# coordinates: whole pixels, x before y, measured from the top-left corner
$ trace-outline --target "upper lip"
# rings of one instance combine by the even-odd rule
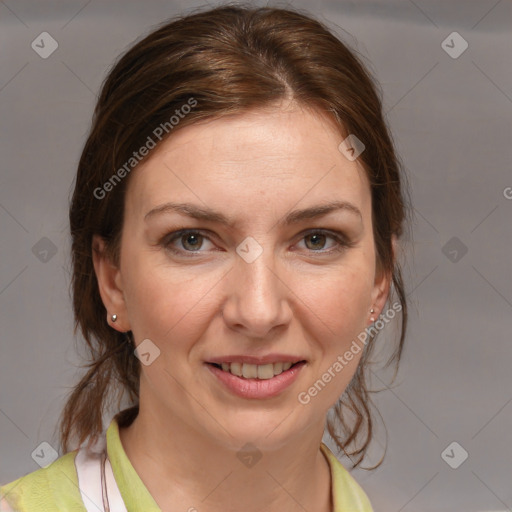
[[[215,357],[205,362],[218,364],[227,363],[233,363],[263,365],[273,363],[286,362],[297,363],[306,359],[299,356],[282,354],[269,354],[264,356],[234,355],[230,355]]]

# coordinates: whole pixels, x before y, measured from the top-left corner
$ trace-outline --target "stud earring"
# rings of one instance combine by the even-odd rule
[[[114,313],[111,317],[112,322],[116,322],[117,318],[117,315],[115,314]]]
[[[374,316],[371,316],[370,318],[371,322],[375,322],[375,320]],[[373,314],[374,312],[374,308],[371,308],[370,313]]]

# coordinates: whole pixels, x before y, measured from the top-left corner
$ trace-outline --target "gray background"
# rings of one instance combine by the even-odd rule
[[[512,277],[510,272],[512,229],[512,158],[512,6],[510,0],[456,0],[331,1],[293,1],[291,5],[308,10],[334,28],[344,41],[362,53],[383,87],[386,114],[410,180],[415,215],[411,236],[404,241],[405,277],[412,308],[408,340],[397,381],[389,390],[384,372],[375,372],[374,383],[384,389],[375,398],[389,434],[386,461],[375,471],[358,470],[353,473],[370,497],[376,511],[504,511],[512,508],[512,432],[511,339]],[[54,427],[67,392],[77,379],[80,350],[73,339],[69,287],[68,200],[78,159],[90,122],[96,93],[112,61],[132,42],[169,16],[204,4],[198,2],[75,0],[65,1],[7,0],[0,2],[0,112],[1,126],[0,223],[1,237],[0,262],[0,483],[5,483],[38,468],[30,454],[43,440],[57,447]],[[42,31],[48,31],[60,46],[51,56],[43,60],[30,46]],[[467,50],[455,60],[440,45],[455,30],[470,44]],[[455,440],[470,456],[455,470],[440,455]],[[380,425],[367,465],[379,461],[386,434]],[[456,462],[463,452],[457,446],[448,458]]]

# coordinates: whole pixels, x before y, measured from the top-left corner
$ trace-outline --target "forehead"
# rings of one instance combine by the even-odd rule
[[[126,198],[135,214],[140,218],[151,209],[170,200],[185,199],[217,209],[233,208],[237,205],[244,211],[255,211],[248,207],[258,203],[262,212],[275,208],[280,204],[292,206],[300,200],[301,207],[316,201],[341,199],[357,203],[361,210],[368,209],[370,194],[365,170],[359,160],[349,161],[338,148],[344,136],[331,120],[317,113],[295,107],[286,109],[260,110],[201,122],[182,128],[162,143],[149,158],[133,171]]]

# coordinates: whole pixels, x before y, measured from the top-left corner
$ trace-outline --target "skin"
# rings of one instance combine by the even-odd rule
[[[163,511],[187,510],[195,506],[199,512],[332,510],[330,469],[320,449],[327,411],[338,400],[356,370],[362,350],[306,405],[299,403],[297,395],[312,386],[383,309],[389,291],[390,275],[377,272],[372,224],[370,187],[361,163],[348,160],[337,148],[344,138],[330,119],[285,101],[271,109],[259,110],[183,127],[159,146],[131,175],[127,190],[119,269],[104,256],[102,239],[94,238],[94,265],[111,328],[133,332],[136,345],[148,338],[160,349],[160,355],[148,366],[142,365],[139,415],[130,427],[120,430],[122,444],[137,473]],[[262,356],[271,353],[296,355],[307,361],[294,383],[275,398],[249,399],[234,395],[219,382],[205,364],[211,357],[237,354]],[[151,209],[170,201],[207,206],[237,221],[232,227],[171,212],[144,217]],[[289,225],[278,224],[289,212],[336,200],[352,203],[362,216],[345,209]],[[264,248],[262,254],[249,264],[236,253],[237,246],[250,235]],[[256,465],[247,468],[235,455],[247,443],[253,443],[263,456]],[[318,228],[341,232],[352,244],[348,247],[340,246],[330,234],[304,232]],[[184,235],[169,243],[169,233],[183,228],[203,230],[196,239]],[[165,241],[182,255],[175,254],[165,247]],[[109,316],[115,312],[119,318],[114,325]]]

